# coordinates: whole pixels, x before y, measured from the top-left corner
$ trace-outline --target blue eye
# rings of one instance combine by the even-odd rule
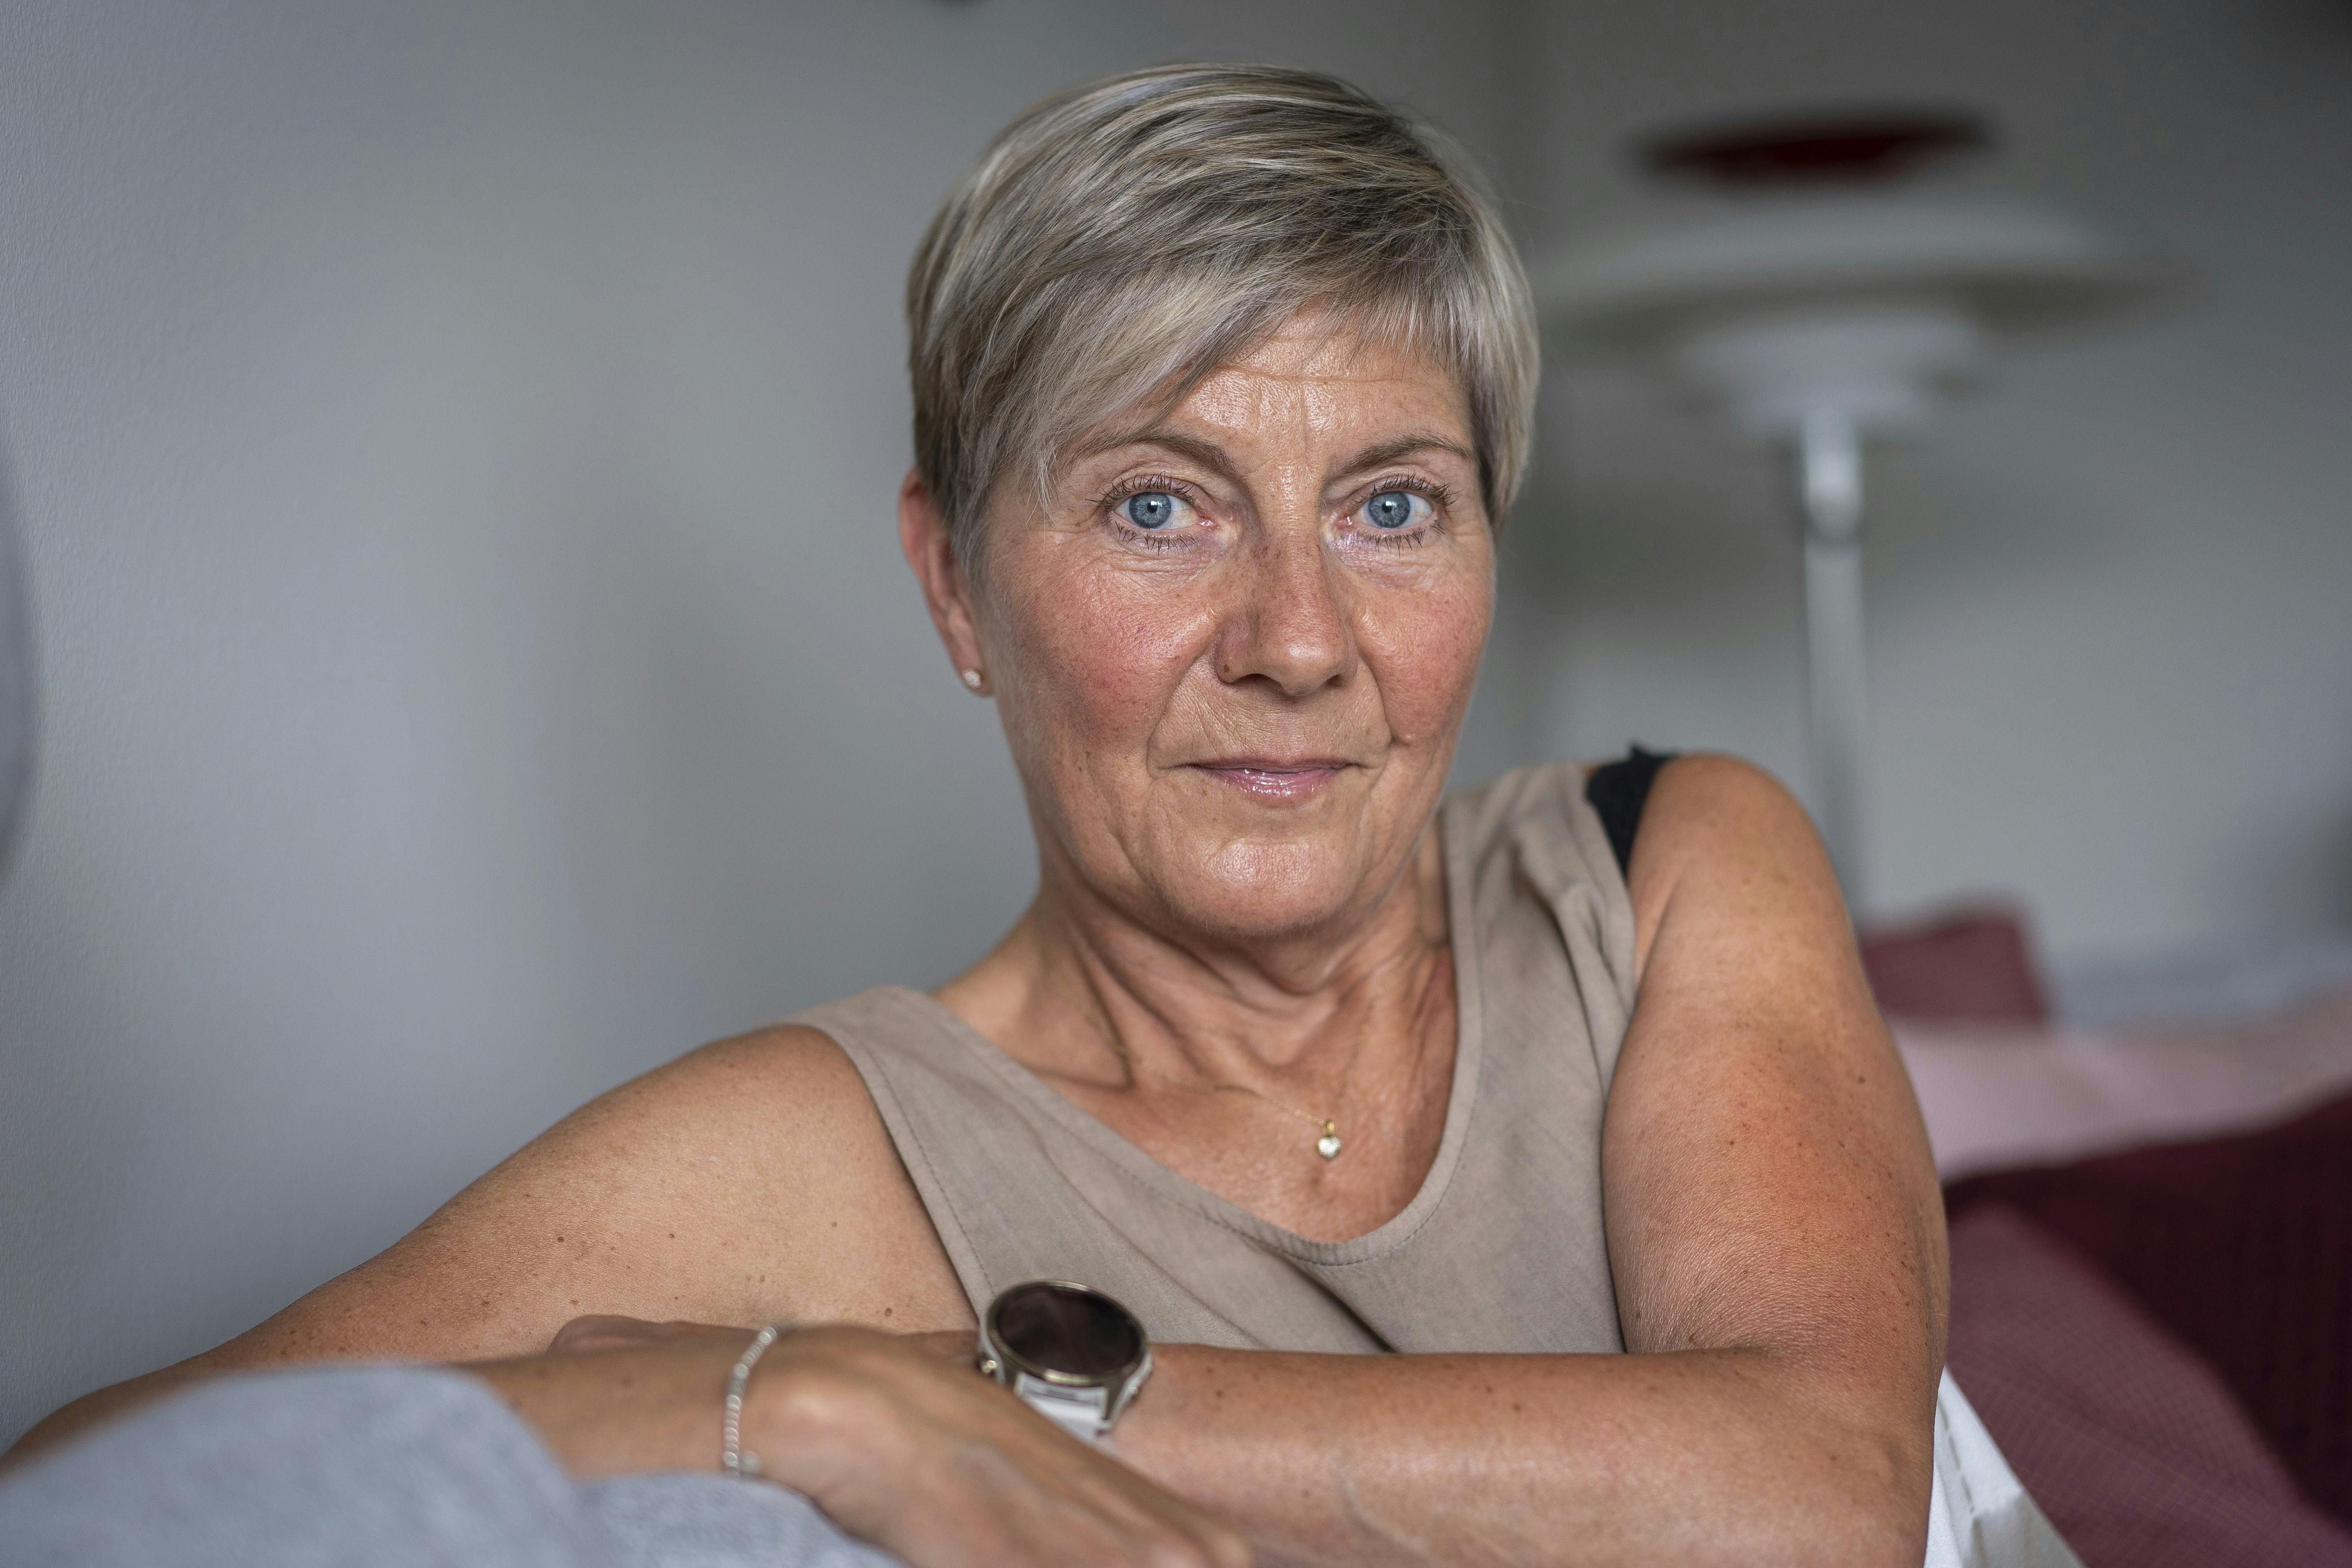
[[[1139,528],[1154,531],[1165,528],[1175,519],[1177,500],[1168,493],[1153,491],[1139,493],[1129,497],[1123,505],[1127,519]]]
[[[1412,492],[1398,490],[1377,493],[1365,505],[1363,510],[1368,521],[1376,528],[1392,531],[1406,526],[1414,520],[1416,498]]]

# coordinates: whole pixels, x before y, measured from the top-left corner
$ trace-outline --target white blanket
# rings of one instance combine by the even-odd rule
[[[2083,1568],[2078,1559],[2027,1493],[1948,1372],[1940,1380],[1936,1419],[1935,1462],[1925,1568]]]

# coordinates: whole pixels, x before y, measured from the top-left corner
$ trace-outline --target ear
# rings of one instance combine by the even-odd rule
[[[917,470],[910,469],[903,481],[898,500],[901,550],[919,584],[936,628],[960,680],[965,670],[978,670],[982,679],[977,690],[987,693],[989,670],[982,649],[967,578],[955,555],[945,519]]]

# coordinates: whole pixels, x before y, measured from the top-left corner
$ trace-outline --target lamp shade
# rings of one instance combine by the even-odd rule
[[[1550,338],[1569,357],[1661,359],[1692,384],[1729,403],[1741,422],[1767,434],[1790,435],[1805,415],[1835,405],[1870,429],[1912,423],[1942,387],[1970,378],[1988,352],[2010,341],[2113,315],[2171,290],[2176,276],[2069,215],[2018,199],[1873,194],[1759,199],[1689,221],[1621,228],[1577,241],[1538,264],[1533,283]]]
[[[2164,291],[2173,276],[2070,215],[2017,199],[1874,195],[1765,199],[1694,220],[1597,233],[1556,253],[1536,268],[1535,289],[1545,321],[1574,353],[1650,353],[1726,315],[1929,300],[1948,306],[1992,337],[2005,337],[2093,320]]]

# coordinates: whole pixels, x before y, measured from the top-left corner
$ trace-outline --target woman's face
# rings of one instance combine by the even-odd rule
[[[1396,883],[1442,787],[1492,615],[1494,548],[1462,388],[1432,364],[1300,322],[1206,380],[1165,417],[1081,443],[1041,509],[1032,486],[1000,485],[984,527],[985,564],[964,621],[994,694],[1045,852],[1046,875],[1072,874],[1126,911],[1171,933],[1236,942],[1314,934],[1358,920]]]

